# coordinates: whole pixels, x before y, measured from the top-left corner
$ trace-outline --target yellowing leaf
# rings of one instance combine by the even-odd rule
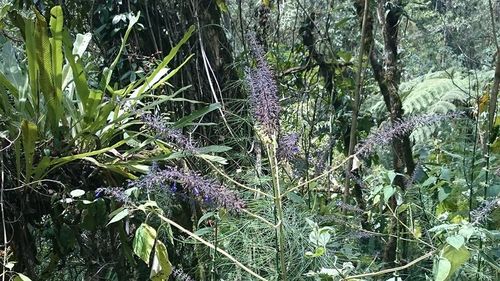
[[[155,253],[152,264],[150,276],[151,280],[154,281],[168,280],[169,277],[172,272],[172,264],[170,263],[166,246],[160,241],[156,240]]]
[[[148,265],[151,253],[152,252],[156,237],[156,230],[147,224],[143,223],[137,230],[134,238],[133,245],[133,249],[134,253],[138,256]]]

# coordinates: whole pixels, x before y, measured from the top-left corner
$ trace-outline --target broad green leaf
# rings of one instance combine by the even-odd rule
[[[37,59],[37,54],[36,49],[38,44],[35,35],[35,21],[28,18],[23,18],[24,23],[25,37],[24,35],[26,57],[27,57],[29,85],[30,85],[30,97],[25,96],[25,92],[20,92],[19,99],[19,109],[22,113],[28,100],[37,100],[39,93],[39,67]],[[34,108],[36,105],[36,110],[39,111],[38,104],[34,105]]]
[[[196,154],[195,156],[209,161],[211,162],[215,162],[220,164],[225,165],[227,164],[227,160],[225,158],[218,156],[211,155],[205,154]]]
[[[9,80],[1,71],[0,73],[0,86],[2,86],[10,92],[14,97],[18,98],[19,96],[19,92],[15,85],[9,81]]]
[[[396,191],[396,190],[393,186],[389,185],[388,185],[383,188],[384,199],[386,203],[387,203],[389,199],[393,196]]]
[[[201,224],[202,223],[206,220],[216,215],[215,214],[214,212],[208,212],[204,214],[198,221],[197,226],[199,227]]]
[[[441,257],[437,263],[437,267],[436,267],[434,275],[435,279],[433,280],[438,281],[443,281],[447,280],[448,276],[450,275],[451,265],[450,261],[449,261],[445,258]]]
[[[63,12],[61,6],[54,6],[50,12],[50,30],[52,37],[50,40],[51,45],[52,65],[52,74],[54,78],[54,86],[58,96],[62,96],[62,70],[64,57],[63,56],[62,47],[62,43],[63,35],[62,37],[63,23]]]
[[[72,54],[78,57],[79,58],[81,58],[86,50],[92,38],[92,34],[90,33],[86,33],[84,34],[77,34],[75,40],[73,44],[73,47]]]
[[[187,64],[194,55],[190,55],[189,57],[184,60],[181,64],[171,71],[167,73],[165,77],[161,78],[156,84],[155,82],[151,89],[154,90],[159,87],[163,85],[171,78],[177,74],[179,70],[183,68],[185,64]]]
[[[151,82],[157,77],[160,72],[165,72],[165,69],[170,61],[173,59],[183,45],[188,41],[195,29],[195,27],[191,26],[177,45],[172,48],[169,53],[155,69],[146,79],[143,85],[133,94],[138,97],[142,95],[147,89],[147,88],[151,86]]]
[[[450,195],[452,191],[452,189],[448,186],[446,185],[439,188],[438,193],[438,198],[439,202],[442,202],[447,199]]]
[[[69,33],[65,30],[62,34],[64,44],[63,44],[65,52],[66,58],[70,66],[72,71],[72,75],[75,85],[77,95],[85,113],[88,111],[88,99],[90,95],[90,90],[88,86],[88,82],[85,73],[84,68],[81,62],[80,57],[76,57],[73,53],[73,50],[80,48],[77,46],[73,46]]]
[[[128,209],[124,209],[122,210],[112,217],[112,218],[108,223],[107,225],[109,225],[119,221],[123,219],[129,215],[129,211]]]
[[[463,246],[459,249],[458,250],[451,246],[445,246],[442,256],[448,260],[450,261],[451,265],[450,272],[450,276],[454,273],[468,260],[470,256],[470,252]]]
[[[57,134],[59,126],[59,122],[62,116],[62,96],[61,92],[56,90],[55,77],[53,76],[54,70],[53,72],[54,67],[52,57],[52,49],[48,34],[49,30],[45,18],[35,9],[36,22],[35,20],[35,52],[38,65],[38,74],[39,74],[37,82],[43,95],[47,107],[45,110],[47,117],[46,121],[54,134]],[[54,140],[58,142],[59,138]]]
[[[219,103],[213,103],[215,104],[210,104],[210,105],[201,109],[197,110],[189,115],[182,118],[175,123],[173,127],[176,128],[180,128],[185,126],[195,120],[200,118],[206,114],[212,111],[219,109],[221,107]]]
[[[12,8],[12,4],[5,1],[2,1],[0,4],[0,30],[2,29],[3,25],[3,21],[4,17],[6,17],[11,9]]]
[[[24,153],[25,161],[26,169],[25,167],[26,176],[26,180],[29,182],[32,173],[34,153],[35,153],[36,142],[38,138],[38,130],[37,125],[33,123],[23,119],[21,126],[22,134],[22,138]]]
[[[395,177],[396,179],[397,173],[395,173],[395,172],[391,170],[387,172],[387,175],[389,179],[389,184],[393,184]]]
[[[464,237],[461,235],[453,235],[455,236],[450,236],[446,238],[446,242],[450,245],[454,247],[457,251],[458,250],[464,245],[465,241]]]
[[[201,237],[202,236],[203,236],[207,234],[213,233],[213,228],[211,227],[205,227],[198,229],[193,233]]]
[[[74,197],[72,198],[77,198],[83,196],[85,193],[85,191],[81,189],[75,189],[70,192],[70,196]]]
[[[28,277],[20,273],[17,273],[17,275],[14,279],[14,281],[30,281],[32,280]]]
[[[156,230],[147,224],[143,223],[137,230],[133,242],[133,249],[134,253],[142,259],[145,263],[149,265],[149,261],[151,253],[152,252],[156,237]]]
[[[152,263],[150,277],[152,281],[159,281],[168,280],[168,279],[172,272],[172,265],[169,259],[167,249],[165,245],[161,241],[157,240],[155,247],[155,252]]]
[[[437,178],[433,176],[430,177],[422,183],[422,186],[425,187],[435,184],[436,180],[437,180]]]
[[[467,225],[462,226],[459,231],[459,234],[465,238],[467,240],[469,240],[476,232],[477,231],[475,227],[470,224],[465,224]]]
[[[208,146],[199,148],[196,149],[197,153],[205,154],[210,153],[219,153],[228,151],[232,149],[232,148],[228,146],[214,145],[210,145],[212,146]]]
[[[226,4],[225,0],[216,0],[216,3],[221,13],[226,13],[228,10],[228,8]]]
[[[138,21],[140,17],[140,12],[135,16],[133,16],[133,15],[129,17],[129,23],[126,31],[121,43],[120,48],[117,55],[109,68],[104,70],[103,72],[104,80],[104,85],[101,85],[103,90],[107,88],[111,80],[111,77],[114,70],[121,58],[121,56],[125,48],[128,38],[133,27]]]

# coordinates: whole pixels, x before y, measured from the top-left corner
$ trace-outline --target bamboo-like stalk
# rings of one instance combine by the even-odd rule
[[[281,280],[286,281],[287,279],[287,275],[285,253],[285,245],[286,241],[283,222],[283,215],[282,200],[279,179],[279,170],[277,156],[277,143],[276,136],[273,136],[271,141],[266,145],[271,171],[272,180],[274,195],[274,199],[276,222],[276,234],[278,242],[278,252],[280,272]]]
[[[356,140],[357,126],[357,120],[359,111],[360,101],[360,96],[362,89],[363,58],[365,54],[366,27],[369,7],[368,2],[370,1],[365,0],[364,5],[362,21],[360,44],[360,49],[358,61],[358,70],[356,74],[356,82],[354,96],[354,100],[352,104],[352,110],[350,134],[348,153],[348,156],[351,156],[354,152],[355,146],[357,142]],[[353,159],[350,159],[346,168],[346,174],[344,190],[343,201],[347,203],[350,192],[349,188],[350,184],[350,179],[348,175],[351,171],[353,163]]]

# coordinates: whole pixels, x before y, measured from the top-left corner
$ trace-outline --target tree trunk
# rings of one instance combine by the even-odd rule
[[[377,14],[380,25],[383,38],[384,47],[383,52],[383,60],[379,59],[378,52],[374,45],[373,15],[369,14],[366,20],[366,47],[364,48],[368,53],[373,72],[388,111],[391,122],[396,122],[402,118],[404,114],[401,99],[398,92],[400,83],[401,73],[398,63],[398,31],[399,23],[403,11],[401,1],[392,1],[382,0],[377,2]],[[392,140],[393,158],[393,168],[397,175],[393,183],[403,191],[405,188],[405,182],[403,176],[399,175],[405,173],[409,175],[413,174],[415,166],[413,159],[409,134]],[[391,221],[390,237],[384,250],[383,259],[388,266],[392,266],[398,261],[397,252],[397,244],[398,220],[394,216]],[[357,11],[358,17],[362,20],[364,8],[364,0],[356,0],[354,3]],[[389,201],[389,206],[394,212],[397,206],[395,195]],[[404,214],[401,214],[399,219],[404,222],[406,219]],[[405,255],[403,246],[403,258]]]

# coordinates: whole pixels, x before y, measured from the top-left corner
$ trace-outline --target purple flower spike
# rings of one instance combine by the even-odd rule
[[[176,192],[193,197],[200,202],[207,203],[209,202],[214,205],[225,208],[231,211],[238,213],[244,208],[245,204],[235,193],[216,181],[203,176],[193,171],[180,171],[174,167],[168,167],[163,170],[153,170],[149,173],[131,184],[139,188],[150,189],[155,189],[159,188],[172,193]]]
[[[368,156],[375,148],[377,146],[390,144],[393,139],[399,138],[412,132],[416,128],[430,125],[447,120],[461,117],[462,113],[450,113],[448,114],[432,114],[420,116],[415,116],[399,120],[396,121],[381,128],[371,135],[363,142],[359,144],[355,152],[361,156]]]
[[[278,88],[274,79],[273,74],[266,60],[264,51],[253,34],[249,34],[248,40],[252,53],[256,60],[256,67],[252,69],[247,69],[246,72],[247,80],[250,87],[250,98],[252,113],[257,125],[261,127],[266,136],[276,135],[279,131],[279,120],[280,108],[278,96]]]
[[[292,133],[283,136],[280,138],[278,148],[278,155],[279,159],[284,160],[291,160],[299,153],[299,149],[298,144],[299,138],[297,134],[296,133]]]
[[[167,141],[172,143],[181,149],[188,151],[195,151],[195,145],[189,138],[182,134],[182,131],[179,129],[173,128],[168,124],[158,115],[149,114],[142,117],[142,120],[147,127],[158,134],[162,138]]]

